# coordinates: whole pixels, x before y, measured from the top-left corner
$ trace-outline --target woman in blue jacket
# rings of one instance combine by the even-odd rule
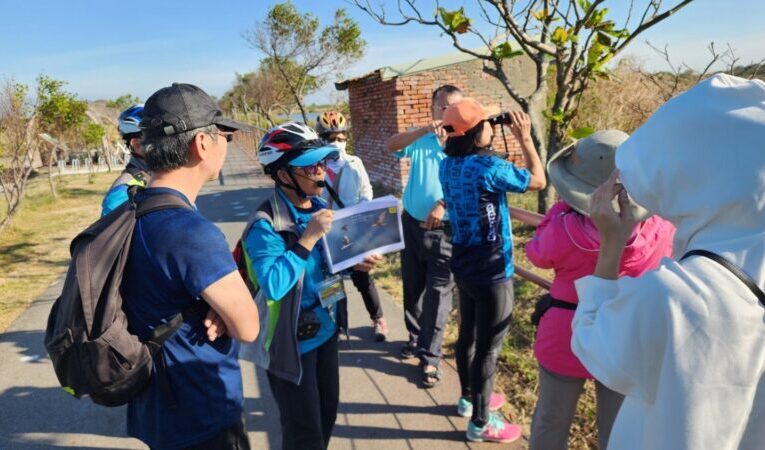
[[[256,363],[267,370],[270,388],[280,411],[283,449],[323,449],[327,447],[336,418],[339,395],[337,329],[348,325],[339,322],[345,315],[338,316],[338,307],[345,298],[341,276],[330,274],[321,249],[321,237],[331,229],[334,214],[319,196],[324,188],[325,160],[337,156],[337,148],[325,146],[313,129],[301,123],[287,123],[270,129],[260,142],[258,156],[266,171],[277,183],[269,198],[258,209],[245,230],[242,241],[249,280],[258,290],[256,299],[265,327],[256,345]],[[357,270],[369,271],[382,257],[375,256],[356,266]]]

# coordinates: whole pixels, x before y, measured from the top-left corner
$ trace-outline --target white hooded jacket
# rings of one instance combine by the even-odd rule
[[[339,148],[340,152],[339,158],[336,160],[329,161],[329,169],[333,171],[334,175],[334,181],[328,175],[327,180],[336,191],[340,199],[346,207],[352,206],[364,201],[370,201],[373,197],[373,191],[369,177],[362,161],[359,157],[347,153],[344,148]],[[332,209],[339,209],[339,206],[334,203],[326,188],[321,195],[332,205]]]
[[[754,279],[762,289],[765,285],[765,83],[718,74],[665,104],[617,150],[616,161],[626,190],[636,202],[673,223],[677,229],[674,242],[674,260],[664,259],[659,268],[640,277],[606,280],[591,276],[575,282],[580,301],[573,323],[572,349],[595,378],[626,397],[611,432],[608,449],[692,450],[765,449],[765,309],[741,280],[712,260],[696,256],[677,262],[690,249],[706,249],[722,255]]]

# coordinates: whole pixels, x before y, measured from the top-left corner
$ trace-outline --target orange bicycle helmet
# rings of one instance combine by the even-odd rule
[[[320,136],[332,133],[346,132],[348,129],[348,123],[343,114],[337,111],[326,111],[317,118],[316,126],[316,130]]]

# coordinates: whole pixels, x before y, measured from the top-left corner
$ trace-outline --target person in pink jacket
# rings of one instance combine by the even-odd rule
[[[534,349],[539,365],[539,395],[532,420],[529,449],[549,450],[566,449],[569,431],[585,381],[593,378],[571,350],[572,324],[578,298],[574,283],[578,279],[594,273],[600,246],[598,230],[588,216],[589,195],[608,178],[615,166],[615,150],[629,135],[617,130],[605,130],[593,134],[562,150],[548,161],[549,178],[562,200],[551,208],[537,228],[535,236],[526,246],[527,257],[536,267],[554,269],[555,275],[549,295],[542,298],[537,305],[534,320],[538,325]],[[671,254],[674,226],[657,216],[648,217],[649,212],[633,203],[633,213],[641,220],[635,226],[622,258],[619,276],[637,277],[657,267],[662,258]],[[600,448],[605,450],[613,422],[624,397],[595,380],[597,401],[597,422]]]

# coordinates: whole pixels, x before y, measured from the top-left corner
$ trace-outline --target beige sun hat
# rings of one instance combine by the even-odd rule
[[[589,216],[589,210],[590,196],[595,189],[608,179],[615,168],[615,156],[617,148],[630,136],[620,130],[604,130],[596,132],[566,147],[557,153],[548,161],[547,166],[550,180],[561,198],[574,209],[582,214]],[[633,215],[637,221],[643,221],[652,214],[630,199]]]

